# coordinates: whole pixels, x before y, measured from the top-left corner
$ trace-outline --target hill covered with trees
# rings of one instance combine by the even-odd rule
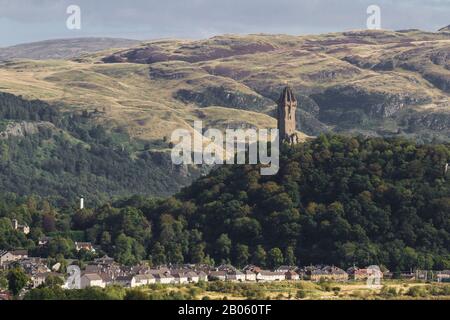
[[[111,130],[95,121],[101,111],[62,112],[59,108],[38,100],[28,100],[6,93],[0,93],[0,192],[10,192],[23,196],[35,194],[49,199],[61,206],[74,205],[82,194],[89,198],[92,204],[108,201],[115,196],[142,194],[158,196],[168,196],[178,191],[181,187],[189,184],[196,172],[180,172],[172,168],[169,155],[159,152],[149,151],[156,144],[169,145],[163,141],[142,141],[130,138],[125,131]]]
[[[312,141],[292,147],[283,145],[280,172],[275,176],[261,176],[258,166],[221,166],[175,196],[161,200],[137,196],[91,210],[73,212],[47,208],[44,215],[39,205],[17,204],[20,209],[1,210],[2,214],[7,211],[9,218],[16,217],[32,225],[35,238],[42,231],[49,235],[49,215],[54,238],[44,254],[55,256],[59,253],[71,255],[75,236],[99,244],[103,251],[123,263],[131,264],[142,259],[149,259],[153,264],[176,263],[214,263],[230,262],[238,266],[254,263],[262,266],[273,267],[283,264],[308,264],[324,263],[342,266],[378,264],[395,271],[413,268],[436,269],[450,268],[450,181],[445,177],[444,168],[450,157],[450,147],[446,145],[420,145],[407,140],[324,135]]]

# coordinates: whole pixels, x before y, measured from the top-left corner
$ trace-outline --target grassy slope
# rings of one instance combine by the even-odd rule
[[[105,113],[98,120],[114,127],[123,127],[134,137],[147,140],[155,140],[170,136],[175,128],[191,128],[193,121],[205,115],[208,123],[217,124],[221,127],[232,126],[238,122],[261,127],[277,125],[261,113],[272,114],[275,105],[274,101],[285,82],[289,82],[298,92],[306,95],[321,94],[327,89],[343,85],[361,90],[368,96],[390,94],[401,98],[405,96],[428,102],[407,105],[403,108],[427,113],[450,113],[448,105],[449,94],[435,86],[423,77],[424,72],[395,68],[386,72],[348,62],[349,57],[374,65],[385,59],[407,53],[414,49],[424,49],[412,60],[426,61],[427,71],[434,70],[445,78],[450,72],[444,66],[427,63],[428,52],[444,50],[450,46],[450,36],[444,33],[436,34],[413,31],[405,33],[393,32],[362,32],[356,32],[300,37],[280,35],[223,36],[201,41],[165,40],[148,42],[136,48],[118,51],[110,49],[101,53],[87,54],[73,61],[56,60],[7,62],[0,65],[0,91],[23,95],[28,98],[37,98],[54,103],[63,103],[66,108],[97,109]],[[391,126],[394,132],[398,127],[398,122],[387,119],[364,128],[356,127],[357,131],[374,130]],[[224,98],[220,101],[212,100],[205,91],[209,88],[225,88]],[[114,52],[123,59],[122,63],[104,64],[100,61]],[[137,51],[146,58],[148,47],[159,54],[148,64],[133,52]],[[176,96],[182,90],[192,93],[196,100],[184,101]],[[228,101],[229,93],[235,94],[239,107]],[[250,114],[234,108],[253,110],[259,112]],[[204,108],[213,106],[226,107],[219,110]],[[258,111],[251,105],[253,101],[258,101]]]

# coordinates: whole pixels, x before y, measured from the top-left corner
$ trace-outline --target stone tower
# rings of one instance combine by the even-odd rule
[[[298,143],[299,141],[298,136],[296,132],[296,117],[297,101],[293,92],[291,88],[287,85],[282,92],[278,102],[278,128],[280,135],[280,139],[285,142],[292,144]]]

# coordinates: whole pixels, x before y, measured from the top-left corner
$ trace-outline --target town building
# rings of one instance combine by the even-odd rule
[[[96,287],[105,288],[106,286],[101,276],[95,273],[91,273],[93,274],[86,274],[82,275],[80,279],[81,289],[87,288],[90,287]]]
[[[438,282],[450,282],[450,270],[445,270],[443,271],[438,271],[436,275],[436,278]]]
[[[292,270],[288,270],[290,271],[285,272],[285,276],[286,280],[295,281],[299,280],[300,278],[299,274]]]
[[[144,286],[157,283],[156,282],[156,280],[154,276],[150,274],[140,274],[133,276],[130,283],[130,287],[132,288]]]
[[[260,282],[265,282],[282,281],[286,280],[286,278],[285,273],[281,272],[264,270],[262,270],[258,273],[257,274],[257,281]]]
[[[251,282],[255,282],[257,280],[256,277],[257,274],[254,272],[249,270],[245,270],[247,271],[244,271],[245,277],[245,281]]]
[[[326,267],[309,268],[308,271],[308,275],[311,281],[313,281],[317,282],[322,280],[337,281],[347,281],[348,279],[348,273],[343,270],[339,268],[332,266],[324,266]]]
[[[0,267],[3,268],[9,263],[18,261],[22,259],[28,258],[28,251],[26,250],[15,250],[11,251],[0,251]]]
[[[17,231],[24,233],[22,234],[28,235],[30,232],[30,227],[26,224],[19,224],[18,220],[14,219],[12,221],[13,225],[13,229]]]
[[[94,252],[96,251],[92,244],[93,243],[87,242],[75,242],[75,247],[76,251],[86,250],[87,251],[95,253]]]
[[[232,271],[228,272],[226,276],[226,280],[234,282],[244,282],[246,281],[246,277],[245,274],[237,270]]]

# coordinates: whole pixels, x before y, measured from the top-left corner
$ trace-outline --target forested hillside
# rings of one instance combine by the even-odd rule
[[[408,270],[412,268],[441,269],[450,268],[450,181],[445,176],[444,167],[450,157],[450,147],[446,145],[419,145],[407,140],[334,136],[327,135],[294,147],[284,146],[279,174],[271,177],[261,176],[258,166],[222,166],[172,198],[157,200],[137,196],[92,210],[85,210],[74,213],[26,203],[16,209],[3,210],[11,219],[13,215],[33,226],[35,238],[43,231],[47,234],[58,235],[44,253],[51,256],[73,254],[73,236],[98,243],[102,250],[123,263],[133,263],[142,259],[150,259],[153,264],[192,262],[197,263],[230,262],[240,267],[250,263],[271,267],[284,264],[326,263],[342,266],[378,264],[386,266],[392,270]]]
[[[119,130],[112,131],[94,122],[100,111],[69,113],[62,113],[55,107],[38,100],[30,101],[8,94],[0,94],[0,191],[15,193],[19,195],[30,195],[35,194],[50,199],[60,205],[67,205],[76,203],[82,194],[89,200],[91,205],[108,200],[115,196],[138,194],[165,196],[172,194],[191,181],[188,172],[179,172],[170,165],[170,157],[162,153],[150,152],[151,143],[130,139],[126,133]]]

